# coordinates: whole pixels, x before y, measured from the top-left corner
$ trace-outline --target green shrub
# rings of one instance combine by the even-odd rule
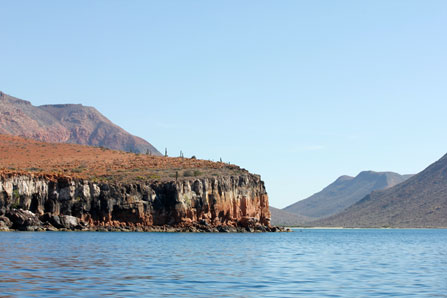
[[[10,208],[15,209],[20,209],[21,207],[19,203],[13,203],[15,204],[11,204],[10,207]]]
[[[162,177],[156,174],[152,174],[148,176],[148,178],[154,180],[159,179]]]

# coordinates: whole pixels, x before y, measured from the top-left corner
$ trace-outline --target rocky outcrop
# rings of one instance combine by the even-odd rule
[[[102,183],[64,177],[36,177],[29,175],[10,175],[0,178],[0,230],[12,229],[17,230],[111,230],[136,231],[216,231],[224,232],[247,231],[275,231],[279,229],[270,226],[270,215],[267,195],[264,185],[259,176],[250,174],[245,174],[240,176],[215,177],[211,178],[195,178],[165,182],[143,182],[136,184]]]

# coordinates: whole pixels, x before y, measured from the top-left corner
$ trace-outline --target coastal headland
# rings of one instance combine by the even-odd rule
[[[260,177],[232,164],[181,157],[167,157],[130,153],[102,148],[89,147],[81,145],[46,143],[14,136],[0,135],[0,227],[0,231],[16,230],[35,231],[58,230],[113,231],[166,231],[205,232],[233,232],[278,231],[282,229],[270,226],[270,214],[267,193],[263,182]]]

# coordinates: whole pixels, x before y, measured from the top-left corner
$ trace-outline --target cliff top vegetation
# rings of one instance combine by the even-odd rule
[[[194,177],[208,177],[226,175],[238,175],[248,172],[240,167],[226,163],[182,157],[169,157],[130,153],[102,148],[73,144],[47,143],[19,137],[6,135],[0,135],[0,174],[7,175],[18,173],[23,173],[35,175],[60,176],[97,181],[129,182],[179,180]]]

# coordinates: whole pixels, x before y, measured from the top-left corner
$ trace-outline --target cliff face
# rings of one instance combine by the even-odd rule
[[[87,180],[58,177],[23,175],[5,175],[0,178],[0,230],[54,230],[58,229],[99,230],[176,231],[276,231],[270,227],[270,216],[268,200],[264,185],[259,176],[250,174],[211,178],[192,178],[188,180],[164,182],[145,182],[133,184],[109,183],[100,182],[96,183]]]

